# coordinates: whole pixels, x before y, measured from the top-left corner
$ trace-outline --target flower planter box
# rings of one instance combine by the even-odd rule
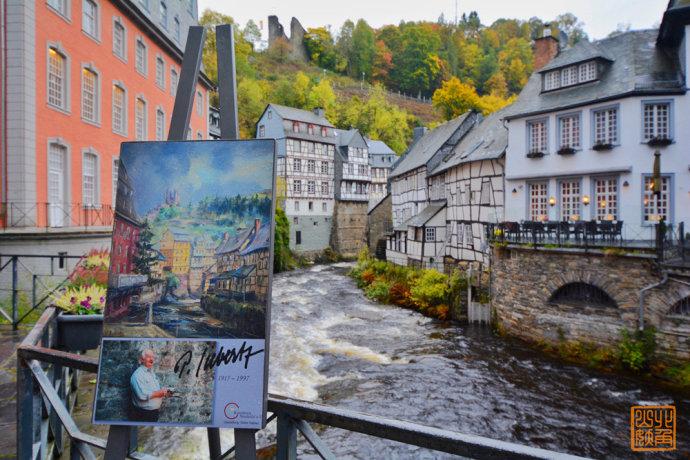
[[[526,158],[542,158],[544,155],[544,153],[539,151],[534,151],[532,152],[528,152],[526,156],[528,157]]]
[[[613,146],[612,144],[608,143],[604,143],[600,144],[595,144],[592,148],[593,150],[598,151],[605,151],[612,150]]]
[[[562,155],[572,155],[576,152],[574,148],[570,147],[563,147],[557,151],[557,154]]]
[[[95,349],[100,346],[102,335],[104,318],[102,314],[92,315],[73,315],[61,313],[57,316],[58,334],[58,344],[60,348],[69,351],[78,351]]]
[[[673,141],[672,139],[666,138],[653,138],[648,141],[647,144],[648,145],[652,147],[661,147],[670,145]]]

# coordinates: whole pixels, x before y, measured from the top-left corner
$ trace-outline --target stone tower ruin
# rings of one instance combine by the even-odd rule
[[[269,39],[268,44],[269,48],[274,44],[275,40],[281,38],[290,44],[290,58],[296,60],[307,62],[308,58],[307,50],[304,42],[304,38],[306,31],[297,18],[292,17],[290,27],[290,37],[288,38],[285,33],[284,28],[280,23],[277,16],[272,15],[268,17],[268,27]]]

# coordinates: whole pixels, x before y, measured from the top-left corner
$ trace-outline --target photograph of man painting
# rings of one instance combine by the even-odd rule
[[[168,142],[123,143],[119,161],[118,184],[106,307],[104,337],[213,338],[264,338],[271,271],[270,249],[272,238],[274,163],[274,140],[248,141]]]

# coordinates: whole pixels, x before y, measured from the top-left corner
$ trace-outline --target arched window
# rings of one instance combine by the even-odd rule
[[[670,312],[671,315],[675,315],[690,316],[690,296],[687,296],[674,304],[671,309]]]
[[[550,302],[595,307],[607,307],[616,308],[617,304],[605,291],[598,287],[591,284],[580,282],[572,282],[564,285],[560,287],[551,295]]]

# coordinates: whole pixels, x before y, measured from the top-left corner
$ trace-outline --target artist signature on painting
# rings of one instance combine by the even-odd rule
[[[246,341],[244,341],[238,351],[237,346],[226,350],[222,345],[217,352],[213,352],[208,349],[204,349],[201,356],[196,364],[196,378],[201,370],[208,370],[222,365],[226,365],[244,362],[244,368],[247,369],[251,358],[264,352],[264,349],[254,351],[253,346],[248,346]],[[193,351],[190,349],[183,353],[177,361],[175,365],[174,370],[181,379],[185,375],[189,375],[194,367],[193,361],[194,361]]]

